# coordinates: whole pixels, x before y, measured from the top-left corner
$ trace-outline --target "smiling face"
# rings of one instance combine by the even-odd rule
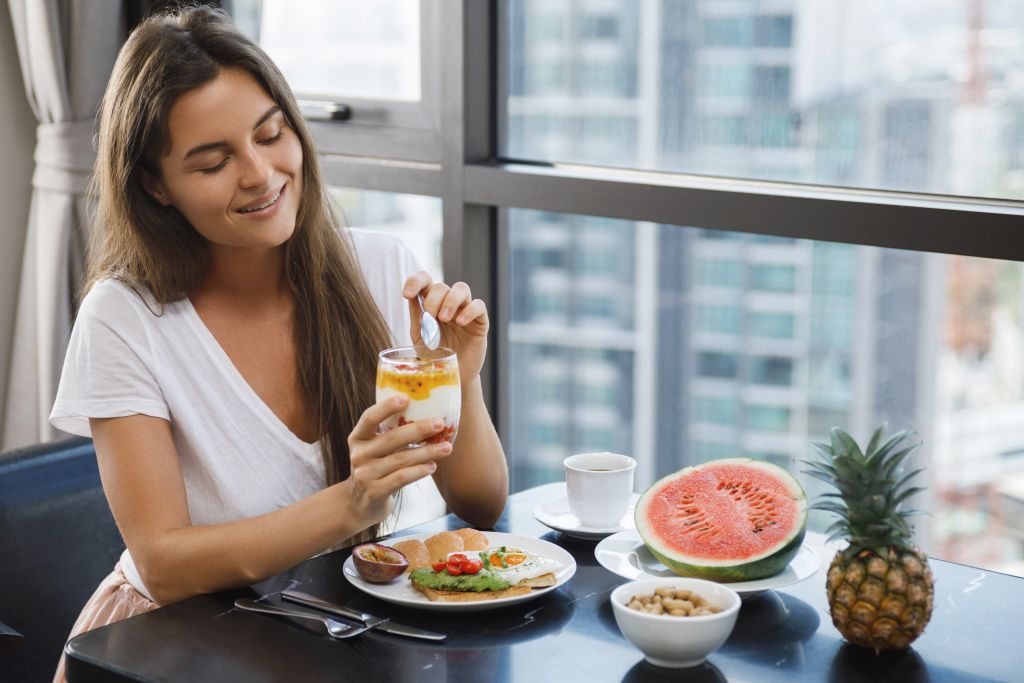
[[[179,97],[171,107],[168,115],[169,147],[159,159],[160,179],[144,173],[144,184],[148,192],[161,204],[174,206],[213,247],[262,249],[280,246],[293,235],[302,189],[303,152],[300,141],[273,100],[252,76],[242,69],[222,69],[215,79]]]

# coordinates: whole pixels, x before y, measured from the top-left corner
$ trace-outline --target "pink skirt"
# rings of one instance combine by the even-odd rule
[[[158,605],[147,598],[128,582],[118,562],[112,571],[100,584],[81,612],[70,633],[68,640],[87,631],[156,609]],[[54,679],[54,683],[65,683],[65,658],[62,653]]]

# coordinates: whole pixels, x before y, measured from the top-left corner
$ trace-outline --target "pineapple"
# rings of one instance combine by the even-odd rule
[[[837,427],[831,430],[831,444],[811,443],[812,447],[822,456],[822,461],[803,461],[812,468],[804,472],[833,486],[839,491],[824,494],[811,508],[833,512],[840,518],[828,528],[829,540],[846,539],[850,546],[834,555],[827,576],[828,601],[833,624],[849,642],[878,651],[905,648],[921,634],[930,618],[933,606],[934,580],[925,555],[913,546],[913,533],[906,517],[919,511],[902,509],[903,502],[923,488],[908,487],[909,480],[923,470],[916,470],[903,476],[898,475],[899,465],[919,444],[903,448],[901,444],[908,434],[905,430],[884,440],[884,427],[877,428],[864,453],[849,434]]]

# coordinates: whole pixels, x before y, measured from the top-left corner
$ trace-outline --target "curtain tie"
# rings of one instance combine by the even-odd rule
[[[32,182],[34,188],[76,194],[80,194],[86,191],[96,156],[93,144],[94,119],[45,123],[37,126],[37,142],[34,157],[36,164]]]

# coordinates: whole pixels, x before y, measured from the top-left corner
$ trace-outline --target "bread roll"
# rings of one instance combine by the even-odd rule
[[[462,537],[451,531],[444,531],[428,538],[425,542],[429,555],[429,559],[432,564],[442,562],[446,562],[449,553],[458,552],[464,549]]]
[[[393,547],[404,555],[408,561],[408,566],[407,571],[431,566],[428,548],[421,539],[408,539],[399,541],[393,544]]]
[[[454,531],[463,539],[464,550],[471,551],[485,550],[489,548],[489,542],[486,536],[478,530],[471,528],[464,528]]]

